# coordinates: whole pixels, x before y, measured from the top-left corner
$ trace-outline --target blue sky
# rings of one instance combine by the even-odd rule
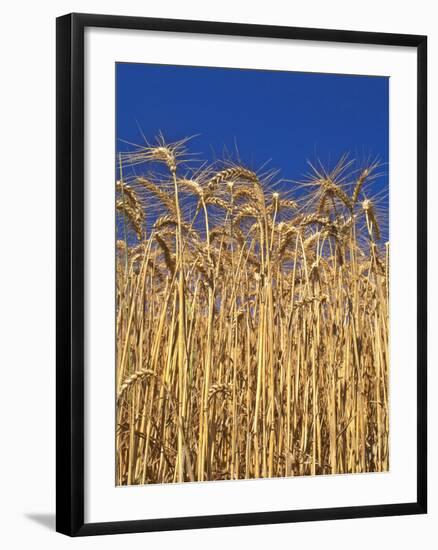
[[[116,65],[117,93],[117,139],[142,143],[139,125],[149,141],[161,130],[169,141],[175,141],[187,136],[199,134],[190,147],[207,161],[222,156],[224,147],[233,152],[236,142],[243,161],[255,168],[270,159],[272,168],[279,168],[283,177],[297,180],[307,170],[306,161],[318,159],[331,163],[346,151],[359,160],[378,156],[383,163],[388,163],[388,79],[383,77],[358,76],[270,71],[120,63]],[[117,148],[125,149],[124,144],[119,142]]]
[[[116,67],[117,103],[116,107],[117,137],[117,150],[124,151],[129,148],[123,141],[144,144],[139,127],[150,143],[161,130],[167,141],[173,142],[192,135],[199,135],[188,144],[191,152],[199,153],[199,159],[209,161],[223,158],[224,148],[233,154],[237,146],[241,161],[250,168],[256,170],[269,161],[267,168],[279,169],[278,179],[302,180],[305,173],[309,172],[307,161],[315,162],[319,159],[331,168],[343,153],[348,153],[363,166],[367,159],[379,159],[383,164],[383,170],[388,173],[389,79],[382,77],[237,69],[118,63]],[[386,195],[379,207],[387,208],[387,177],[383,176],[373,183],[373,192]]]

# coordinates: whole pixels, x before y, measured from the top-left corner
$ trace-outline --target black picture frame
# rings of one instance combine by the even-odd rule
[[[263,524],[416,514],[426,513],[427,509],[427,314],[427,191],[426,187],[427,149],[427,40],[425,36],[302,28],[229,23],[84,14],[74,13],[57,18],[57,100],[56,104],[57,126],[57,268],[57,353],[56,390],[57,394],[56,451],[57,468],[56,479],[56,530],[70,536],[78,536]],[[84,199],[84,31],[86,27],[99,27],[237,36],[278,38],[294,40],[319,41],[411,47],[416,49],[417,59],[417,277],[417,497],[415,502],[395,504],[236,514],[91,523],[84,523]]]

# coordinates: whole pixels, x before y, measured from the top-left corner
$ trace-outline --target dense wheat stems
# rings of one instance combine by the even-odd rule
[[[167,145],[161,137],[156,147],[145,147],[123,155],[116,186],[119,227],[117,246],[117,372],[116,481],[119,485],[377,471],[388,470],[388,413],[389,243],[381,244],[386,214],[369,195],[369,183],[374,177],[376,164],[348,175],[352,163],[344,158],[330,173],[318,168],[303,189],[293,187],[294,197],[284,187],[273,189],[269,178],[238,164],[207,167],[189,173],[184,158],[183,142]]]

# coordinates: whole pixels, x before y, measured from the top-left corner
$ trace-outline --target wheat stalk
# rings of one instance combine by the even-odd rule
[[[360,201],[375,172],[356,172],[344,157],[330,173],[321,166],[308,188],[283,195],[283,190],[244,166],[235,165],[219,170],[207,166],[196,173],[183,164],[183,142],[168,145],[161,136],[156,146],[143,147],[122,155],[125,174],[134,166],[129,185],[119,178],[116,206],[136,232],[139,243],[128,235],[117,235],[116,280],[117,434],[117,485],[388,471],[389,463],[388,375],[389,371],[389,244],[379,245],[382,234],[373,197]],[[164,163],[158,175],[139,176],[141,163]],[[344,190],[345,181],[355,184],[350,198]]]

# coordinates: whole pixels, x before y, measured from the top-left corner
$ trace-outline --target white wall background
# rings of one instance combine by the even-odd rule
[[[435,548],[438,531],[438,449],[435,424],[438,418],[438,400],[433,399],[438,380],[434,355],[437,326],[436,316],[430,315],[429,383],[430,403],[429,413],[430,511],[427,516],[368,519],[300,524],[115,536],[73,540],[54,533],[55,473],[55,101],[55,17],[71,11],[240,22],[422,34],[429,35],[429,164],[429,205],[438,202],[437,180],[438,172],[433,153],[438,148],[438,31],[433,1],[371,0],[364,2],[314,0],[306,2],[223,0],[214,3],[192,0],[143,3],[131,1],[61,0],[51,3],[17,1],[3,5],[0,35],[0,117],[2,162],[0,170],[1,237],[0,334],[0,403],[1,411],[0,446],[0,544],[7,549],[33,547],[49,549],[80,548],[142,548],[147,546],[164,548],[262,548],[279,546],[311,549],[321,547],[342,549]],[[437,277],[438,257],[435,247],[429,246],[429,279]],[[434,211],[430,207],[429,243],[438,237]],[[433,281],[430,287],[430,312],[437,302],[438,294]]]

